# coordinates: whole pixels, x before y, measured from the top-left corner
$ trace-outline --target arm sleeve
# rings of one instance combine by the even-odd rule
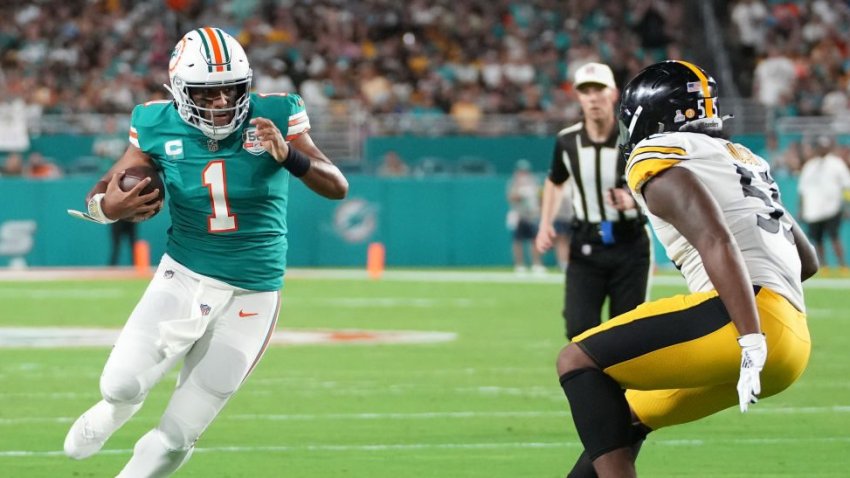
[[[310,130],[310,124],[303,99],[298,94],[290,94],[286,96],[286,100],[290,105],[290,114],[287,120],[287,128],[285,137],[286,141],[292,141]]]
[[[255,115],[264,116],[272,120],[284,136],[286,142],[291,142],[310,130],[310,124],[303,99],[299,95],[292,93],[256,93],[257,108]]]
[[[565,151],[561,144],[560,138],[556,138],[551,165],[550,166],[548,177],[554,184],[562,184],[568,180],[570,176],[565,164],[564,159]]]
[[[161,100],[157,100],[137,105],[133,110],[131,114],[129,136],[129,143],[136,147],[149,157],[159,169],[160,165],[160,155],[155,152],[158,148],[162,152],[162,143],[161,128],[162,114],[165,108],[171,108],[171,101]],[[171,141],[180,142],[180,139]]]
[[[142,149],[140,145],[138,129],[137,126],[139,118],[141,105],[136,105],[131,114],[130,128],[129,133],[129,142],[134,146],[140,149]]]

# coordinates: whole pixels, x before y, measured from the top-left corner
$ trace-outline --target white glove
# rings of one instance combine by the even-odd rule
[[[741,367],[739,379],[737,387],[741,412],[746,412],[750,403],[755,403],[758,401],[757,397],[761,391],[760,379],[759,375],[763,368],[767,357],[767,347],[764,335],[760,333],[755,333],[742,336],[737,339],[742,351]]]

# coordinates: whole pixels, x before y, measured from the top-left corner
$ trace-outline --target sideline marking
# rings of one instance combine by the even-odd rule
[[[277,345],[318,345],[341,344],[418,344],[448,342],[457,339],[457,334],[452,332],[420,331],[335,330],[276,330],[270,343]],[[0,327],[0,348],[51,348],[74,347],[108,347],[114,345],[121,329],[56,327]]]

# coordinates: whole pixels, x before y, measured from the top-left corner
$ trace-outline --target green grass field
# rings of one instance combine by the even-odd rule
[[[286,329],[350,329],[454,332],[456,340],[429,344],[342,344],[275,346],[198,443],[197,452],[177,477],[563,477],[581,450],[554,369],[555,356],[563,343],[560,313],[562,288],[554,273],[549,281],[521,281],[501,272],[491,274],[501,282],[471,276],[467,282],[439,280],[445,276],[422,275],[422,279],[386,280],[293,278],[287,282],[279,327]],[[655,432],[644,447],[637,465],[640,475],[650,477],[850,477],[850,282],[816,279],[806,290],[814,349],[807,373],[790,390],[755,405],[747,416],[731,409],[696,423]],[[0,348],[0,477],[113,477],[128,459],[135,440],[155,425],[177,376],[172,373],[154,390],[138,415],[112,437],[100,454],[78,463],[60,453],[65,433],[74,419],[99,398],[98,378],[109,347],[53,348],[5,348]],[[0,327],[86,326],[120,327],[146,285],[146,280],[0,281]],[[685,291],[668,277],[653,287],[654,298]]]

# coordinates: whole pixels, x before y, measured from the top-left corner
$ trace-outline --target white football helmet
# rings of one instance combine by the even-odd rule
[[[252,74],[247,57],[241,45],[230,35],[218,28],[210,27],[202,27],[186,33],[173,50],[169,64],[170,85],[164,85],[172,95],[176,104],[180,117],[188,124],[199,129],[207,137],[218,140],[224,139],[240,127],[248,115]],[[226,88],[234,87],[235,95],[231,97],[228,107],[220,109],[199,107],[192,99],[192,93],[204,88]],[[216,125],[212,115],[232,112],[232,120],[224,125]]]

